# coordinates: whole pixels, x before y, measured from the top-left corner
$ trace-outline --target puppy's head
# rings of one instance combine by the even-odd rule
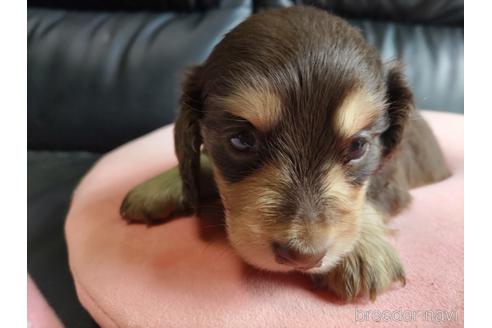
[[[175,126],[176,150],[184,183],[184,197],[191,207],[197,203],[199,159],[200,149],[203,144],[211,160],[215,177],[225,210],[228,236],[235,249],[247,262],[264,269],[276,271],[303,270],[314,273],[326,270],[352,248],[359,235],[359,218],[364,208],[366,191],[370,178],[399,144],[412,102],[412,97],[397,67],[384,67],[374,49],[368,45],[359,32],[340,19],[314,8],[294,8],[268,12],[253,16],[225,36],[202,66],[195,68],[185,83],[180,113]]]

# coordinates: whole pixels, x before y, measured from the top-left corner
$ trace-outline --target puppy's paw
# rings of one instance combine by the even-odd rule
[[[178,168],[175,167],[137,186],[127,194],[122,203],[120,209],[120,213],[123,219],[131,223],[135,223],[154,224],[163,222],[177,215],[187,214],[187,209],[183,202],[182,187],[182,182],[180,177]]]
[[[370,238],[366,238],[361,240],[355,247],[353,251],[344,257],[341,262],[323,277],[323,284],[326,286],[344,301],[351,301],[360,296],[369,296],[371,300],[375,300],[376,296],[384,291],[394,282],[398,281],[405,285],[405,272],[398,255],[394,249],[383,236],[371,236]]]

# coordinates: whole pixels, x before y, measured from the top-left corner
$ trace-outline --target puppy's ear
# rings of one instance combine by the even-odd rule
[[[381,135],[382,141],[384,147],[383,154],[386,157],[393,153],[401,142],[407,124],[412,111],[414,110],[414,106],[413,95],[404,76],[401,64],[395,61],[385,64],[385,78],[387,90],[386,94],[386,98],[388,105],[387,109],[388,127]]]
[[[200,72],[200,67],[194,67],[190,71],[183,85],[180,103],[180,110],[175,123],[174,133],[175,149],[176,155],[178,159],[180,175],[182,180],[183,204],[187,210],[195,211],[198,204],[200,167],[200,149],[202,142],[202,138],[200,130],[200,122],[202,115],[202,107],[201,90],[202,82]]]

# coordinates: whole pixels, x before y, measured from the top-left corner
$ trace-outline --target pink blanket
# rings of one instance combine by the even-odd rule
[[[375,302],[361,300],[354,304],[342,304],[327,292],[312,290],[306,277],[296,274],[275,274],[260,272],[244,264],[234,253],[220,233],[205,241],[196,217],[180,218],[166,224],[150,228],[142,225],[128,225],[119,217],[118,210],[121,200],[129,189],[140,182],[175,164],[172,136],[172,126],[167,126],[119,148],[101,159],[81,182],[74,195],[66,226],[70,265],[81,302],[103,327],[348,327],[352,326],[403,327],[463,327],[463,116],[430,112],[425,114],[438,137],[453,175],[443,182],[413,190],[414,204],[392,222],[394,244],[400,253],[407,272],[407,285],[403,287],[396,286],[377,298]],[[211,225],[204,228],[211,231],[217,228]]]

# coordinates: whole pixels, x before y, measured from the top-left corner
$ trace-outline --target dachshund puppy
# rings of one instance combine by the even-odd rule
[[[360,32],[341,19],[318,9],[306,7],[293,7],[254,15],[228,33],[215,48],[204,64],[193,69],[184,84],[180,112],[175,125],[175,149],[180,165],[138,186],[126,196],[121,208],[122,217],[133,222],[157,223],[177,215],[195,212],[202,198],[219,196],[224,209],[227,236],[236,252],[248,263],[261,269],[273,271],[303,271],[347,301],[365,294],[372,299],[395,281],[405,282],[404,270],[398,255],[387,239],[386,221],[406,207],[411,201],[408,189],[442,180],[449,175],[443,156],[431,131],[414,106],[411,92],[398,65],[394,63],[383,64],[376,50],[366,42]]]

